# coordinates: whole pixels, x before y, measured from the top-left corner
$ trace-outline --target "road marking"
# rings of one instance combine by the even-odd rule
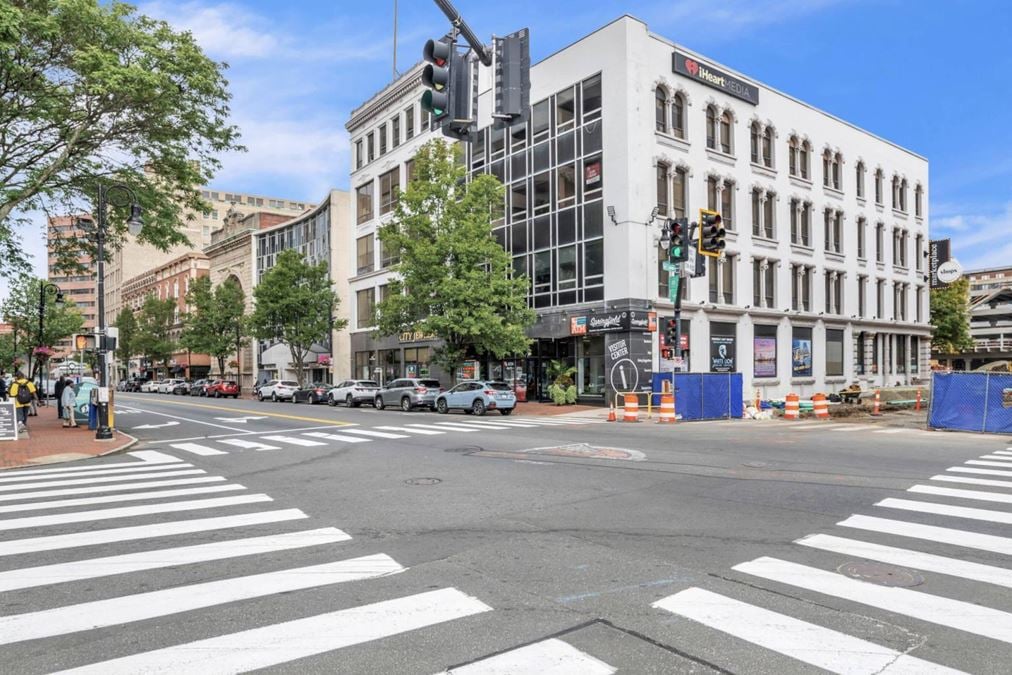
[[[840,427],[842,425],[822,422],[818,423],[793,426],[787,427],[792,431],[809,431],[817,429],[828,429]]]
[[[965,464],[977,466],[982,466],[1001,467],[1012,468],[1012,464],[1005,462],[990,461],[978,460],[968,460]]]
[[[194,443],[177,443],[170,446],[170,447],[203,456],[207,456],[229,454],[225,451],[217,450],[217,449]]]
[[[253,598],[389,575],[404,571],[403,567],[387,555],[379,554],[318,565],[284,570],[141,593],[17,615],[0,617],[0,644],[8,644],[135,622]]]
[[[994,552],[1006,555],[1012,555],[1012,539],[994,535],[990,535],[954,529],[860,515],[854,515],[836,525],[918,539]]]
[[[909,492],[961,498],[985,501],[1008,503],[1012,503],[1012,495],[1000,493],[974,490],[968,490],[925,485],[916,485],[906,490]]]
[[[149,410],[139,409],[142,412],[153,415],[160,416],[176,420],[218,428],[239,432],[244,430],[206,421],[158,412]]]
[[[508,427],[521,428],[534,428],[540,426],[562,426],[560,425],[544,425],[541,423],[517,422],[510,420],[498,419],[489,423],[482,420],[475,420],[474,423],[487,424],[504,425]]]
[[[240,439],[223,439],[219,442],[226,444],[245,449],[250,449],[259,451],[274,450],[281,449],[277,446],[273,446],[257,442]]]
[[[145,472],[170,471],[182,468],[192,468],[193,464],[177,462],[151,466],[141,463],[133,463],[123,468],[97,470],[84,473],[74,473],[46,475],[41,476],[21,474],[17,476],[6,477],[0,478],[0,484],[15,483],[22,483],[32,481],[83,478],[87,480],[92,480],[94,476],[116,475]]]
[[[848,425],[843,425],[839,428],[832,429],[833,432],[843,432],[865,430],[874,428],[875,425],[864,425],[846,424]]]
[[[143,450],[141,451],[135,451],[127,453],[131,456],[138,458],[149,464],[157,463],[176,462],[180,462],[181,460],[175,457],[158,451],[150,450]]]
[[[555,637],[499,654],[459,667],[446,670],[442,675],[565,675],[576,673],[583,675],[614,675],[616,668],[579,650],[567,643]]]
[[[490,611],[491,607],[453,588],[447,588],[290,621],[133,655],[65,671],[62,675],[131,675],[138,672],[167,674],[183,672],[248,672],[267,668],[292,661]]]
[[[446,423],[438,422],[436,424],[441,426],[447,424],[457,425],[480,430],[485,429],[502,430],[511,428],[507,426],[488,423],[479,423],[468,421],[460,421],[462,422]]]
[[[441,435],[447,432],[445,430],[441,431],[422,428],[412,428],[392,426],[377,426],[375,429],[387,431],[401,432],[422,435]]]
[[[336,434],[331,434],[323,432],[310,432],[303,434],[307,436],[351,443],[359,443],[370,442],[372,439]]]
[[[0,506],[0,513],[7,513],[90,505],[94,504],[113,503],[151,499],[162,499],[172,497],[233,491],[246,490],[244,486],[235,484],[191,488],[183,488],[171,490],[164,490],[116,495],[109,495],[98,497],[89,497]]]
[[[993,454],[1002,455],[1012,455],[1012,451],[1002,450],[995,450],[997,451],[993,451],[992,450]]]
[[[175,566],[297,549],[341,542],[352,538],[338,528],[322,528],[314,530],[230,540],[182,547],[152,550],[58,564],[18,569],[0,573],[0,592],[70,582]]]
[[[973,474],[988,475],[1007,476],[1012,477],[1012,471],[1007,471],[991,469],[985,469],[962,467],[951,467],[945,470],[951,472],[968,473]]]
[[[930,480],[967,484],[971,484],[991,486],[1012,488],[1012,481],[984,479],[957,476],[935,475]]]
[[[343,431],[346,433],[359,434],[378,438],[391,439],[407,438],[408,436],[402,434],[398,434],[360,429],[348,429]]]
[[[849,578],[836,573],[768,557],[761,557],[753,561],[736,565],[732,569],[739,572],[858,603],[1005,642],[1012,642],[1012,614],[987,607],[899,587],[887,587]]]
[[[150,464],[161,464],[178,463],[183,461],[168,455],[162,455],[168,459],[153,460],[141,462],[126,462],[101,465],[81,466],[26,470],[17,470],[11,471],[12,477],[33,476],[39,476],[48,477],[54,474],[77,474],[99,472],[106,472],[123,469],[142,470],[155,468]],[[0,480],[9,481],[9,477]],[[127,453],[133,456],[137,453]],[[155,453],[161,455],[163,453]]]
[[[264,416],[244,416],[242,417],[215,417],[216,420],[229,422],[242,423],[244,424],[251,420],[257,420],[268,419]]]
[[[698,588],[690,588],[655,602],[652,606],[692,620],[714,629],[813,666],[832,672],[850,675],[872,675],[877,673],[914,674],[955,674],[960,672],[922,660],[880,645]]]
[[[187,469],[164,471],[157,473],[151,473],[81,478],[75,478],[71,480],[65,480],[49,481],[37,483],[0,486],[0,492],[9,492],[47,487],[60,487],[74,485],[89,485],[101,483],[135,481],[147,479],[200,474],[206,474],[204,470],[192,468]],[[188,464],[182,465],[170,465],[164,468],[174,468],[178,466],[193,466]]]
[[[234,414],[243,413],[249,409],[213,405],[192,403],[180,401],[162,400],[158,400],[155,404],[183,406],[194,408],[200,408],[230,412]],[[323,418],[316,418],[276,413],[264,410],[259,410],[256,414],[275,418],[326,423],[330,426],[343,426],[349,424],[345,422],[328,420]],[[153,414],[173,417],[164,413],[159,413],[152,411],[142,410],[142,412],[149,412]],[[201,422],[198,420],[190,420],[192,421],[213,426],[222,426],[207,422]],[[231,429],[237,431],[243,431],[238,429]],[[177,418],[185,420],[187,418]]]
[[[175,486],[225,481],[223,476],[205,476],[203,477],[178,479],[114,485],[107,485],[92,487],[81,487],[52,490],[44,490],[26,493],[22,492],[4,495],[0,495],[0,502],[73,495],[90,494]]]
[[[236,515],[152,524],[38,537],[0,542],[0,556],[4,556],[81,547],[118,542],[157,538],[164,536],[204,532],[308,518],[300,509],[279,510]]]
[[[63,524],[94,521],[161,513],[167,513],[272,501],[274,500],[264,493],[238,496],[175,502],[160,504],[114,508],[55,515],[39,516],[0,520],[0,531],[57,525]]]
[[[478,430],[476,429],[461,427],[454,428],[447,425],[443,427],[433,425],[413,424],[406,425],[411,428],[430,430],[434,433],[445,433],[448,431],[454,431],[475,432]],[[420,431],[416,433],[421,433]]]
[[[474,427],[470,427],[455,423],[436,422],[431,426],[433,428],[465,432],[478,432],[480,429]],[[415,427],[419,425],[411,425]]]
[[[973,508],[889,498],[875,504],[875,506],[958,517],[999,523],[1012,524],[1012,512],[1003,512]]]
[[[1007,466],[1012,466],[1012,457],[1000,455],[988,454],[980,456],[980,459],[995,460],[999,460],[1003,462],[1007,462],[1011,464],[1004,464]]]
[[[1012,570],[925,553],[822,534],[815,534],[799,539],[795,543],[823,550],[941,574],[1012,588]]]
[[[179,425],[181,423],[178,421],[170,421],[163,424],[150,424],[140,425],[129,427],[131,429],[154,429],[165,428]]]
[[[276,442],[305,447],[323,446],[327,444],[321,442],[295,437],[280,435],[275,435],[271,436],[262,436],[262,439]]]
[[[891,428],[889,429],[882,429],[874,431],[873,433],[884,434],[893,434],[902,433],[911,430],[903,428]]]

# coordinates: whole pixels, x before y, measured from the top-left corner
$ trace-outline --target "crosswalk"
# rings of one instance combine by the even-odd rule
[[[865,424],[849,422],[832,422],[820,421],[818,422],[794,422],[760,425],[755,425],[755,428],[781,431],[785,429],[794,432],[807,432],[826,431],[832,433],[845,433],[861,431],[876,434],[919,434],[932,433],[924,429],[903,427],[886,427],[876,424]]]
[[[156,451],[137,451],[114,463],[22,471],[3,475],[1,485],[18,490],[0,511],[19,515],[0,517],[0,559],[17,563],[0,571],[0,593],[49,588],[60,603],[18,611],[22,603],[8,604],[0,620],[0,644],[6,649],[30,641],[44,655],[48,640],[90,635],[106,628],[129,627],[155,618],[161,625],[184,613],[195,622],[201,611],[226,609],[235,619],[203,623],[209,634],[174,645],[169,631],[158,648],[150,649],[124,631],[103,634],[104,645],[97,663],[87,650],[74,657],[74,645],[84,647],[89,639],[61,643],[60,667],[74,673],[237,672],[261,669],[494,611],[492,606],[453,587],[434,588],[427,582],[408,594],[350,607],[336,607],[291,621],[272,621],[274,612],[257,616],[257,627],[236,631],[232,627],[247,623],[242,604],[301,591],[327,589],[407,573],[409,569],[382,551],[349,557],[340,551],[353,537],[334,526],[291,529],[310,517],[299,509],[277,508],[268,494],[246,494],[246,487],[206,473],[181,459]],[[326,556],[325,562],[284,568],[282,554],[311,549]],[[212,562],[242,560],[263,570],[240,573],[203,572]],[[116,542],[147,543],[138,550],[116,551],[107,546]],[[160,490],[167,483],[210,482],[207,486]],[[279,527],[278,531],[251,534],[243,529],[254,525]],[[114,593],[94,595],[94,585],[106,579]],[[97,505],[137,500],[145,504],[92,509]],[[164,481],[159,477],[188,470],[194,477]],[[187,582],[179,585],[177,576],[158,576],[185,570]],[[113,479],[98,486],[81,487],[80,480],[95,481]],[[238,505],[256,505],[255,511],[232,512]],[[20,516],[20,512],[48,511],[42,516]],[[243,494],[215,498],[215,492]],[[196,512],[197,518],[186,518],[184,512]],[[167,514],[151,521],[152,514]]]
[[[341,426],[326,430],[291,432],[272,432],[252,433],[232,438],[211,438],[167,443],[168,448],[203,457],[233,454],[248,451],[258,452],[305,448],[317,448],[391,440],[401,440],[416,437],[429,437],[450,434],[462,434],[486,431],[507,431],[513,429],[554,428],[600,424],[605,422],[599,419],[576,416],[560,416],[548,418],[501,418],[485,419],[468,417],[450,418],[454,421],[443,421],[444,416],[427,418],[425,422],[406,422],[398,424],[383,424],[372,426]]]
[[[1012,556],[1012,538],[980,531],[983,522],[1002,532],[1002,526],[1012,524],[1012,511],[1000,510],[1012,504],[1012,481],[964,476],[982,471],[1012,476],[1012,447],[988,461],[1007,466],[1009,471],[974,468],[982,460],[969,460],[906,490],[912,499],[886,498],[874,504],[876,514],[854,514],[837,523],[840,532],[811,534],[794,541],[798,546],[828,555],[837,561],[818,566],[766,555],[731,567],[752,588],[787,589],[787,594],[796,598],[803,590],[823,598],[818,605],[854,604],[882,625],[897,625],[897,616],[902,618],[901,628],[913,635],[922,623],[959,636],[969,635],[991,641],[1000,664],[1007,665],[1008,650],[1001,658],[998,644],[1012,645],[1012,616],[1000,595],[988,589],[1012,588],[1012,570],[1004,557],[997,565],[972,559],[987,559],[987,553]],[[958,663],[940,664],[890,647],[756,604],[754,595],[747,601],[705,588],[691,587],[651,603],[656,609],[788,659],[836,673],[959,673]],[[880,584],[871,579],[843,573],[844,563],[862,560],[924,575],[929,583],[905,587],[901,584]],[[945,486],[951,482],[983,487],[972,490]],[[737,673],[734,663],[717,664]],[[770,593],[765,600],[772,603],[779,598]],[[681,642],[680,648],[692,652],[692,646]],[[981,508],[989,504],[999,508]]]

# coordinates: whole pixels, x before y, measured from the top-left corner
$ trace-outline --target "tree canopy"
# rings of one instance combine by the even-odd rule
[[[17,260],[17,226],[28,221],[27,212],[68,213],[82,210],[82,202],[93,203],[98,181],[123,183],[134,189],[144,209],[145,227],[140,239],[162,248],[186,241],[179,229],[181,209],[205,210],[198,188],[208,182],[219,166],[218,154],[239,149],[237,128],[228,122],[230,96],[223,73],[226,65],[207,58],[189,32],[176,32],[167,23],[138,14],[133,7],[119,1],[79,0],[19,0],[0,3],[0,268],[0,273],[10,273]],[[80,269],[76,254],[93,246],[92,242],[73,240],[51,242],[61,257],[61,268]],[[126,213],[116,213],[110,219],[110,243],[114,244],[125,231]]]
[[[168,367],[168,362],[177,347],[171,337],[171,330],[175,324],[176,300],[170,297],[160,301],[154,294],[148,294],[139,312],[137,333],[135,340],[135,351],[147,357],[151,367],[155,369],[156,363],[161,362],[163,368],[167,371]]]
[[[511,256],[492,237],[492,221],[502,217],[504,194],[502,184],[492,175],[481,175],[467,182],[464,167],[455,161],[455,148],[438,139],[423,146],[415,158],[414,179],[399,196],[394,218],[379,230],[383,246],[399,254],[399,261],[394,267],[400,277],[391,280],[385,297],[377,306],[376,318],[377,332],[387,336],[409,331],[433,335],[443,342],[435,351],[434,361],[452,373],[470,355],[492,355],[499,358],[528,354],[530,340],[524,331],[537,318],[527,305],[528,278],[513,273]]]
[[[128,367],[129,361],[135,351],[136,342],[138,330],[138,324],[132,308],[126,307],[121,309],[116,318],[113,325],[118,328],[119,334],[116,355],[123,360],[125,367]]]
[[[932,340],[934,348],[939,352],[952,354],[970,350],[975,346],[970,333],[969,318],[969,281],[963,277],[943,288],[930,290],[930,308],[931,322],[934,327],[934,332]]]
[[[193,282],[187,295],[187,302],[193,309],[185,318],[181,342],[192,351],[208,354],[217,360],[220,374],[224,376],[225,359],[239,349],[246,342],[247,320],[245,313],[245,298],[241,287],[233,281],[229,280],[213,288],[209,277],[200,277]]]
[[[36,347],[51,347],[58,342],[80,331],[84,323],[83,317],[70,298],[65,296],[63,303],[58,303],[55,292],[45,292],[43,327],[40,344],[39,323],[39,301],[41,284],[48,283],[41,279],[29,277],[19,277],[14,281],[7,299],[3,302],[2,311],[5,321],[11,325],[17,336],[18,353],[27,359]],[[32,358],[30,372],[25,373],[33,379],[43,359]]]
[[[304,384],[306,361],[313,345],[330,341],[331,329],[341,330],[347,325],[347,320],[332,318],[340,301],[332,287],[326,263],[309,264],[299,252],[289,249],[278,254],[275,266],[268,270],[254,289],[255,308],[250,318],[250,324],[252,335],[261,340],[277,340],[286,344],[300,385]]]

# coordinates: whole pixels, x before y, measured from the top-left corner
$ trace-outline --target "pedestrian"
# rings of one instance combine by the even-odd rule
[[[4,402],[8,402],[8,388],[6,374],[0,372],[0,399]]]
[[[54,392],[57,408],[58,418],[63,419],[62,394],[67,385],[67,381],[65,377],[61,375],[57,380],[54,388]]]
[[[78,428],[76,420],[75,411],[76,391],[72,383],[66,380],[62,389],[60,402],[64,420],[63,425],[66,428]]]
[[[36,395],[36,387],[19,371],[16,375],[13,383],[10,388],[10,396],[14,399],[19,422],[22,431],[27,431],[27,420],[29,411]]]

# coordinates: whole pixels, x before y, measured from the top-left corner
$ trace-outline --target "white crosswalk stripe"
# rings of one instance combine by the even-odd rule
[[[89,485],[109,483],[122,483],[152,479],[159,479],[169,477],[188,476],[206,474],[204,470],[193,468],[152,473],[81,478],[76,476],[72,479],[62,480],[49,480],[28,484],[24,483],[0,486],[0,493],[7,493],[41,488],[60,487],[79,485]]]
[[[880,429],[873,432],[879,434],[895,434],[902,433],[910,431],[909,429],[901,428],[890,428],[888,429]]]
[[[154,459],[141,462],[135,461],[102,465],[82,466],[74,466],[44,469],[17,470],[17,475],[13,477],[0,479],[4,482],[34,480],[36,476],[45,476],[69,474],[79,474],[98,475],[110,473],[121,469],[129,471],[155,470],[157,464],[181,464],[182,460],[165,455],[161,455],[166,459]],[[129,454],[136,455],[142,451]],[[26,478],[30,475],[34,478]]]
[[[425,435],[441,435],[447,432],[443,431],[421,428],[416,428],[393,426],[379,426],[374,428],[376,429],[384,431],[401,432],[410,434]],[[412,427],[416,427],[419,425],[409,425]]]
[[[482,430],[476,427],[466,426],[462,424],[454,423],[438,422],[433,425],[434,428],[445,429],[454,431],[469,432],[477,432]]]
[[[960,489],[926,485],[917,485],[908,489],[908,492],[941,496],[955,497],[957,498],[1006,503],[1012,503],[1012,494]]]
[[[225,477],[215,476],[203,476],[199,477],[138,482],[112,485],[103,485],[92,487],[76,487],[61,489],[54,489],[31,492],[19,492],[0,495],[0,502],[25,500],[30,499],[74,495],[103,493],[185,485],[190,485],[225,481]]]
[[[937,475],[931,477],[931,480],[944,482],[948,482],[989,486],[1012,488],[1012,481],[986,479],[957,476]]]
[[[41,476],[35,475],[33,471],[23,473],[19,471],[17,476],[0,478],[0,489],[19,489],[15,487],[11,488],[11,484],[36,481],[42,478],[51,482],[59,480],[71,480],[96,481],[96,476],[107,477],[141,473],[156,473],[160,471],[172,471],[184,468],[193,468],[192,464],[181,462],[171,464],[167,463],[163,465],[150,465],[146,463],[131,463],[131,466],[117,465],[123,468],[101,470],[84,473],[64,471],[58,473]]]
[[[350,443],[364,443],[369,442],[373,439],[367,438],[363,438],[341,434],[337,434],[321,432],[311,432],[304,434],[311,437]]]
[[[867,425],[850,424],[835,428],[830,431],[837,432],[846,432],[864,430],[870,429],[874,428],[874,425]]]
[[[152,491],[126,494],[121,494],[37,502],[13,504],[0,506],[0,513],[8,513],[61,508],[109,503],[114,503],[152,499],[164,499],[173,497],[245,490],[244,486],[236,484],[228,484],[202,487]]]
[[[263,436],[262,439],[278,443],[287,444],[305,447],[315,447],[327,445],[321,442],[304,438],[281,435],[273,435],[269,436]]]
[[[176,443],[169,446],[173,448],[184,451],[203,456],[209,456],[227,454],[227,452],[204,445],[196,443]]]
[[[980,456],[980,459],[994,460],[998,460],[1004,462],[1008,462],[1010,467],[1012,464],[1012,457],[1006,455],[987,454]]]
[[[376,431],[365,429],[359,429],[344,429],[342,433],[358,434],[377,438],[390,439],[396,439],[407,438],[408,436],[404,434],[397,434],[393,433]]]
[[[735,571],[877,608],[1012,644],[1012,614],[983,606],[899,587],[887,587],[849,578],[836,573],[769,557],[761,558],[734,566]]]
[[[277,446],[273,446],[258,442],[242,439],[223,439],[219,442],[243,449],[262,451],[276,450],[281,449]]]
[[[653,606],[687,618],[738,638],[830,672],[852,675],[871,675],[881,673],[912,675],[923,674],[955,674],[961,672],[937,665],[870,642],[698,588],[691,588],[656,602]]]
[[[955,529],[860,515],[853,515],[837,524],[840,526],[918,539],[962,547],[989,551],[1005,555],[1012,555],[1012,539],[1004,537]]]
[[[1005,512],[916,501],[891,498],[887,498],[875,504],[876,506],[949,516],[1007,524],[1012,524],[1012,512]]]
[[[1012,471],[1007,471],[995,469],[986,469],[967,467],[951,467],[945,470],[949,472],[964,473],[982,475],[991,475],[1012,477]]]
[[[613,675],[617,670],[610,665],[581,651],[556,637],[512,650],[463,666],[444,671],[443,675],[568,675],[572,674],[589,675]]]
[[[448,425],[444,427],[434,426],[436,425],[411,424],[405,425],[412,429],[427,430],[442,434],[448,431],[474,432],[478,430],[466,427],[452,427]]]
[[[504,430],[510,429],[510,427],[503,425],[488,423],[481,423],[465,420],[460,422],[448,423],[436,423],[441,426],[445,424],[452,424],[456,426],[462,426],[467,428],[471,428],[479,430],[485,429]]]
[[[968,460],[965,464],[977,466],[1004,467],[1008,469],[1012,469],[1012,464],[1005,462],[994,461],[984,460]]]
[[[448,588],[295,620],[108,661],[64,672],[79,675],[128,675],[142,671],[146,673],[215,672],[248,672],[434,625],[493,610],[488,605],[453,588]]]

